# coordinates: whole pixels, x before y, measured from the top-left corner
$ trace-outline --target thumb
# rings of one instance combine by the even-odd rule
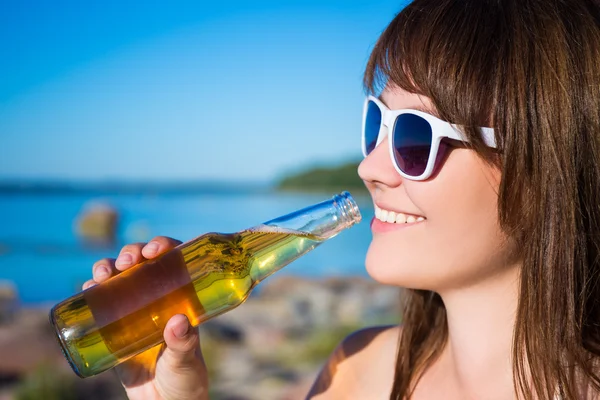
[[[187,317],[182,314],[177,314],[170,319],[167,324],[164,331],[164,338],[166,346],[161,357],[163,357],[172,368],[186,367],[190,365],[198,362],[199,354],[199,338],[198,331],[191,326]]]
[[[161,399],[175,399],[179,400],[200,399],[208,399],[208,380],[207,373],[200,350],[198,330],[192,327],[185,315],[179,314],[174,316],[167,322],[164,332],[165,345],[156,365],[156,372],[154,385]]]

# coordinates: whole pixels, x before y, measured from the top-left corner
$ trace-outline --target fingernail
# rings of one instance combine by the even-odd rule
[[[121,266],[126,266],[131,264],[132,260],[132,256],[128,253],[120,254],[116,261],[115,264]]]
[[[96,268],[95,275],[100,278],[104,277],[109,275],[110,273],[109,269],[106,266],[102,265],[101,265]]]
[[[189,329],[189,323],[185,322],[186,323],[181,323],[177,325],[173,328],[173,332],[176,337],[181,338],[182,338],[188,333]]]
[[[149,242],[145,247],[146,253],[151,254],[156,254],[159,248],[159,244],[156,242]]]

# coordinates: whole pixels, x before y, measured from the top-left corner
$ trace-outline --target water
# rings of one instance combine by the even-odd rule
[[[0,280],[10,280],[16,284],[22,303],[54,303],[79,291],[83,282],[91,278],[91,265],[102,257],[115,257],[123,244],[147,241],[157,235],[169,236],[186,241],[206,232],[236,232],[329,198],[334,194],[263,193],[250,192],[246,193],[162,194],[151,195],[117,194],[100,196],[96,194],[0,194]],[[364,261],[371,235],[369,225],[373,213],[370,201],[357,195],[356,199],[363,215],[363,222],[343,232],[277,273],[310,277],[344,276],[353,275],[366,276]],[[120,219],[116,245],[109,247],[92,247],[82,242],[75,233],[74,224],[79,212],[90,203],[108,203],[119,211]]]

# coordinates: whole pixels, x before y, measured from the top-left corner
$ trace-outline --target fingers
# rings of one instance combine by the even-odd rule
[[[144,260],[144,258],[141,251],[144,246],[144,243],[132,243],[124,246],[121,250],[115,262],[115,266],[118,271],[122,271],[126,270],[132,266]]]
[[[164,252],[175,247],[182,242],[171,238],[159,236],[152,239],[148,244],[140,243],[129,244],[123,247],[115,263],[116,268],[120,271],[123,271],[140,262],[155,257]]]
[[[117,274],[118,272],[115,267],[115,258],[105,258],[100,260],[93,264],[92,270],[93,280],[99,283],[106,280],[112,276]]]
[[[166,347],[162,355],[169,366],[174,369],[183,368],[196,363],[201,359],[199,348],[199,339],[198,330],[191,326],[186,316],[182,314],[177,314],[170,319],[167,324],[164,331],[164,336]]]
[[[162,236],[158,236],[153,239],[147,244],[142,248],[142,253],[143,257],[148,258],[152,258],[162,253],[175,247],[181,243],[181,241],[171,238]]]
[[[172,238],[161,236],[157,236],[148,243],[136,243],[125,245],[121,250],[116,260],[111,258],[105,258],[98,261],[92,267],[93,278],[85,282],[82,287],[84,290],[107,280],[111,277],[121,272],[126,270],[139,263],[157,256],[181,244],[181,241]]]
[[[165,344],[158,358],[155,371],[155,389],[165,399],[208,399],[208,373],[200,351],[198,330],[192,327],[185,315],[179,314],[174,316],[168,321],[164,331]]]
[[[84,283],[82,286],[82,290],[85,290],[97,284],[98,283],[93,280],[94,279],[90,279],[85,282]]]
[[[115,259],[108,258],[104,258],[94,263],[92,267],[92,272],[93,278],[87,281],[82,285],[82,289],[85,290],[91,287],[108,279],[112,276],[116,275],[118,272],[115,267]]]

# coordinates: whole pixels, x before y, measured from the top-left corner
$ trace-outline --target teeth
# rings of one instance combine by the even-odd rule
[[[403,213],[398,213],[393,211],[389,211],[381,209],[375,205],[375,214],[376,218],[384,222],[400,224],[420,222],[425,220],[425,218],[421,216],[408,215]]]
[[[385,222],[386,220],[387,222],[388,212],[389,211],[384,210],[382,210],[380,215],[380,219]]]
[[[386,221],[386,222],[391,223],[395,223],[396,217],[396,213],[392,211],[391,210],[388,214]]]
[[[402,213],[398,213],[396,217],[395,223],[406,223],[406,215]]]

